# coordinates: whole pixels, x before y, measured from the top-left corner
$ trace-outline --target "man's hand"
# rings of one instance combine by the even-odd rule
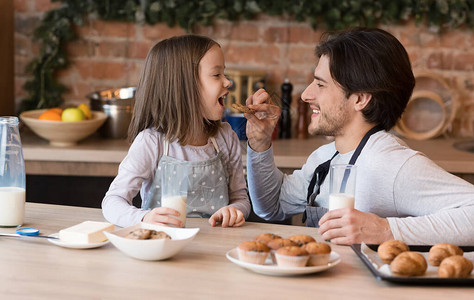
[[[371,244],[379,244],[385,241],[394,239],[387,220],[372,213],[366,213],[350,208],[343,208],[329,211],[319,220],[319,232],[324,240],[330,240],[332,243],[349,245],[354,244],[359,244],[363,242]]]
[[[247,119],[246,133],[250,147],[255,151],[262,152],[270,148],[272,139],[272,135],[275,127],[281,114],[281,109],[277,106],[272,104],[269,94],[264,89],[260,89],[256,92],[247,98],[246,103],[248,107],[255,110],[256,114],[243,114]]]

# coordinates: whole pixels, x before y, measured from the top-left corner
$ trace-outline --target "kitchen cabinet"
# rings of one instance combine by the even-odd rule
[[[27,201],[36,202],[36,194],[45,194],[49,197],[39,197],[43,199],[50,199],[49,203],[81,206],[100,207],[100,203],[113,179],[117,173],[119,164],[127,154],[129,146],[126,140],[118,139],[104,139],[95,134],[74,146],[68,147],[58,147],[50,146],[47,141],[41,139],[26,128],[23,128],[21,134],[27,174]],[[405,140],[410,147],[424,153],[445,170],[474,183],[474,154],[453,148],[453,143],[464,140],[441,138],[422,141]],[[293,139],[275,140],[273,144],[275,161],[276,165],[285,173],[291,173],[296,169],[300,168],[314,149],[331,141],[323,137],[312,137],[304,140]],[[244,168],[246,163],[246,142],[242,140],[242,151]],[[135,202],[139,206],[140,200],[136,198]]]

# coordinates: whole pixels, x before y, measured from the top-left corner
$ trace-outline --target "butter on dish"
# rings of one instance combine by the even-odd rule
[[[102,242],[107,240],[107,238],[103,232],[106,231],[110,232],[114,230],[114,225],[108,222],[86,221],[82,222],[82,223],[63,229],[59,231],[59,238],[62,242],[69,243],[83,244],[96,243]]]

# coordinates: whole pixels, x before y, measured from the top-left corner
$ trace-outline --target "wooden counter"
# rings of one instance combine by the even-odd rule
[[[27,174],[36,175],[65,175],[88,176],[108,176],[113,177],[117,174],[118,166],[127,153],[129,146],[125,140],[103,139],[97,133],[72,147],[58,147],[50,146],[48,142],[38,137],[25,127],[21,134]],[[453,148],[453,143],[468,139],[454,139],[438,138],[424,141],[405,140],[410,147],[425,154],[448,172],[462,174],[474,174],[474,154]],[[286,140],[277,140],[273,142],[275,161],[278,167],[282,169],[298,169],[304,164],[308,156],[318,147],[332,140],[322,137],[312,137],[305,140],[290,139]],[[243,163],[246,164],[246,143],[242,142]]]
[[[320,241],[320,237],[314,228],[248,222],[239,228],[210,227],[206,219],[186,219],[187,227],[199,227],[200,231],[191,243],[173,258],[163,261],[141,261],[127,256],[110,244],[94,249],[80,250],[59,247],[43,239],[0,237],[0,295],[5,299],[242,299],[396,299],[467,299],[472,298],[472,287],[411,286],[397,285],[377,280],[349,246],[330,245],[340,255],[342,262],[327,271],[301,276],[270,276],[258,274],[235,265],[224,256],[226,252],[236,247],[240,242],[253,239],[259,233],[270,232],[286,237],[296,234],[310,234]],[[100,209],[27,203],[24,227],[39,227],[41,234],[46,235],[57,232],[61,229],[87,220],[104,221]],[[14,229],[2,228],[1,232],[13,232]]]

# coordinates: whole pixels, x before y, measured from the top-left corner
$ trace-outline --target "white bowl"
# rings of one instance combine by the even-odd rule
[[[97,111],[92,111],[92,117],[90,120],[86,120],[74,122],[68,122],[44,120],[39,120],[38,117],[48,109],[42,109],[40,110],[36,110],[26,111],[20,114],[20,119],[37,135],[49,141],[51,145],[58,146],[70,146],[74,145],[79,141],[91,135],[106,121],[107,117],[105,113]]]
[[[140,223],[135,225],[111,232],[104,232],[111,243],[121,251],[127,255],[140,260],[163,260],[173,256],[180,252],[189,242],[191,242],[200,229],[198,228],[178,228],[162,226],[145,223]],[[126,238],[129,232],[138,228],[152,229],[158,231],[162,231],[168,234],[172,239],[160,239],[138,240]]]

